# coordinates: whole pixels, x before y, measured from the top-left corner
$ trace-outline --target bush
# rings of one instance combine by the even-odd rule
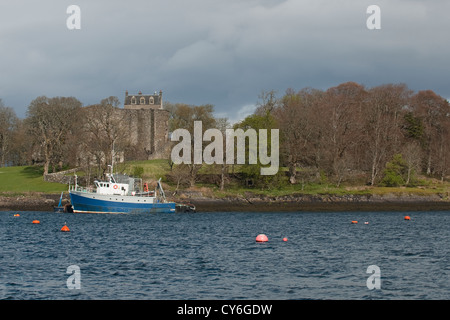
[[[408,168],[406,161],[403,158],[401,154],[397,154],[393,156],[393,160],[387,163],[384,172],[384,176],[381,182],[382,186],[392,187],[396,187],[405,185],[407,180]]]

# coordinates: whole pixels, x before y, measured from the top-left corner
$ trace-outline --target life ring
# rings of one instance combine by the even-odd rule
[[[118,185],[116,183],[113,187],[114,189],[118,189]]]
[[[148,186],[148,184],[146,183],[144,183],[144,192],[148,192],[149,191]]]

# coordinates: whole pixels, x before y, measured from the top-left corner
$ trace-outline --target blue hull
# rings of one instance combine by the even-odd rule
[[[168,213],[175,212],[175,208],[176,204],[174,202],[156,203],[149,203],[150,199],[145,197],[115,196],[99,196],[85,193],[75,192],[70,192],[71,203],[75,213]]]

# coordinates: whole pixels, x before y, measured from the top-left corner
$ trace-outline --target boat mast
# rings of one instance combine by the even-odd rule
[[[160,189],[160,193],[162,197],[162,198],[164,201],[165,203],[166,199],[165,194],[161,184],[161,177],[157,182],[158,188]]]
[[[114,158],[114,141],[112,142],[111,159],[111,165],[109,165],[107,166],[111,168],[110,178],[110,182],[115,183],[115,180],[113,176]]]

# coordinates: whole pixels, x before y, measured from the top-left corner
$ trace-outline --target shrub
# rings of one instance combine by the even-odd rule
[[[408,173],[408,167],[406,162],[403,158],[401,154],[397,154],[393,156],[393,160],[387,163],[384,172],[384,176],[381,182],[382,186],[393,187],[404,186],[407,180],[406,178]]]

